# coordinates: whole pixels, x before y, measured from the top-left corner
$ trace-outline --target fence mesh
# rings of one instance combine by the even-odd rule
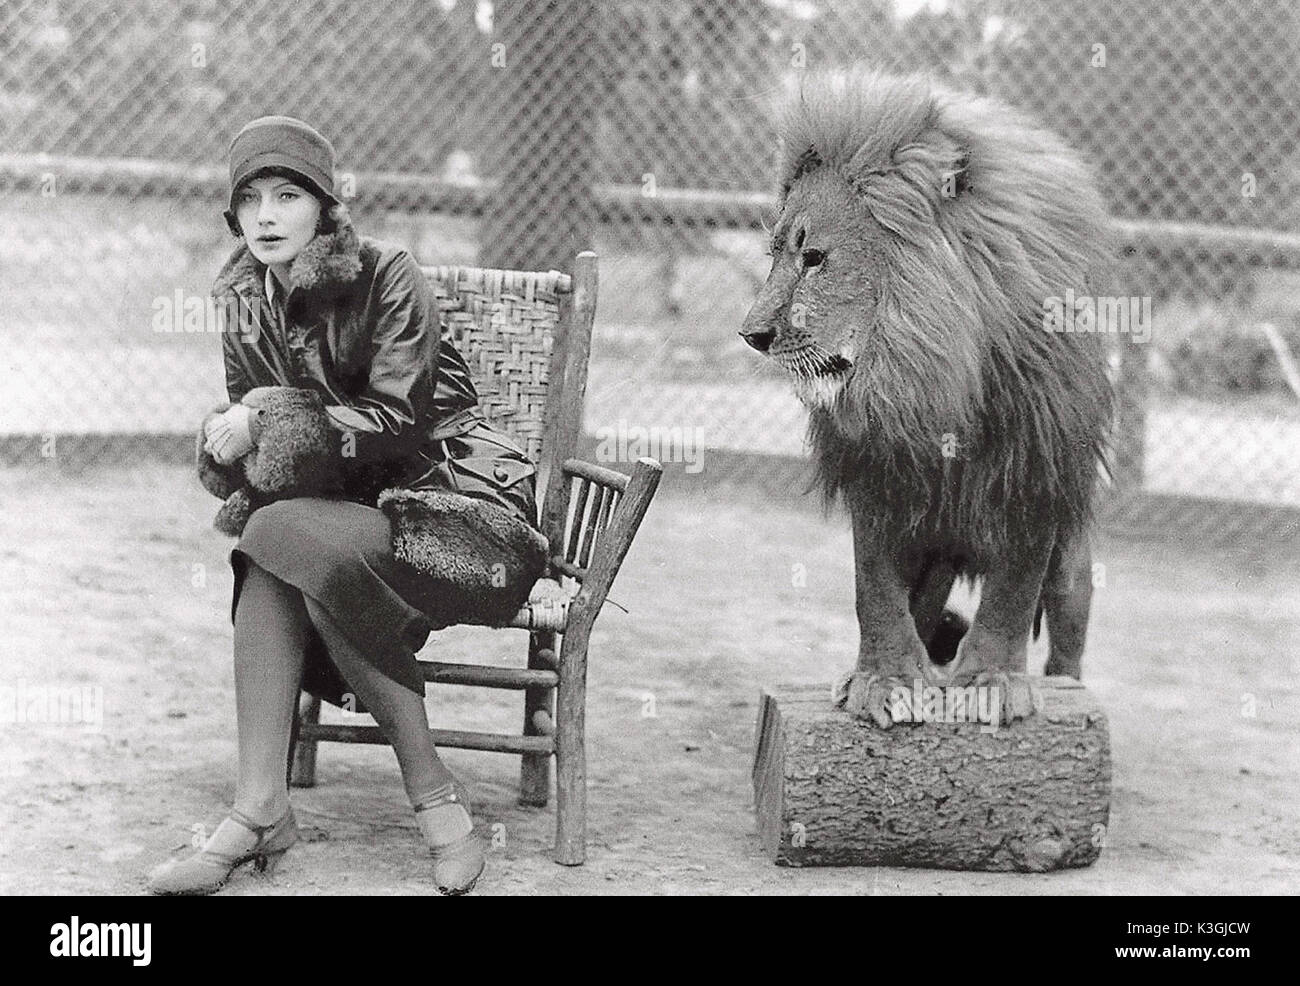
[[[340,188],[362,233],[405,243],[421,261],[551,269],[588,246],[601,253],[601,290],[586,428],[624,451],[656,451],[683,475],[769,473],[755,455],[803,455],[803,413],[783,380],[735,333],[765,273],[763,222],[772,220],[773,108],[809,72],[861,64],[931,75],[1026,107],[1090,158],[1126,235],[1125,291],[1153,299],[1151,341],[1119,347],[1125,391],[1125,482],[1153,494],[1144,509],[1171,516],[1208,497],[1228,504],[1225,533],[1271,534],[1279,508],[1300,507],[1300,380],[1293,355],[1300,352],[1300,123],[1300,12],[1290,0],[1090,0],[565,0],[491,3],[471,0],[234,0],[10,0],[0,5],[0,360],[0,442],[6,462],[118,458],[163,436],[188,434],[204,410],[224,396],[218,340],[192,312],[234,244],[222,221],[227,141],[246,120],[270,112],[306,118],[334,141]]]

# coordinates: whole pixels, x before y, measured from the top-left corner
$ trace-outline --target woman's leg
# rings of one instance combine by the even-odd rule
[[[455,780],[440,759],[429,730],[423,698],[385,675],[368,662],[316,601],[308,597],[303,597],[309,617],[326,644],[330,657],[361,702],[373,716],[396,753],[407,793],[413,805],[419,807]],[[435,841],[450,841],[467,833],[473,828],[468,815],[454,802],[425,813],[436,826]]]
[[[453,781],[453,776],[441,762],[429,731],[427,715],[422,697],[385,675],[371,664],[315,600],[305,596],[305,606],[310,619],[324,641],[330,657],[360,701],[373,716],[396,753],[407,793],[414,800]]]
[[[293,718],[296,712],[310,623],[300,591],[249,560],[235,615],[234,634],[234,662],[239,750],[239,761],[235,807],[255,821],[268,824],[280,818],[289,807],[286,767]]]
[[[238,736],[238,774],[234,807],[254,823],[268,825],[280,820],[289,808],[286,771],[292,721],[296,708],[310,623],[299,591],[249,560],[235,612],[233,645]],[[257,841],[256,833],[228,818],[220,824],[206,843],[204,849],[233,856],[249,850]]]

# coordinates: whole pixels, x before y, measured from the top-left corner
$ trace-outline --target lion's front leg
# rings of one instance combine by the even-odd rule
[[[1027,717],[1038,711],[1039,699],[1026,674],[1028,641],[1052,547],[1050,540],[1021,549],[1000,558],[984,578],[980,603],[970,628],[958,647],[951,671],[952,683],[996,689],[1001,725]]]
[[[893,699],[899,689],[911,694],[917,679],[923,677],[928,658],[910,611],[908,590],[896,561],[882,550],[861,524],[855,511],[853,520],[856,576],[856,604],[860,633],[859,653],[855,669],[835,685],[835,703],[856,716],[885,729],[893,724]]]

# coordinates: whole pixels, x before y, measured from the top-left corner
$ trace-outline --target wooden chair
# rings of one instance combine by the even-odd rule
[[[663,469],[654,459],[638,459],[630,475],[574,459],[581,428],[597,290],[597,259],[591,251],[577,255],[573,275],[447,266],[425,269],[438,298],[444,325],[471,367],[485,416],[513,436],[539,466],[540,525],[550,544],[549,569],[509,626],[530,631],[525,669],[422,661],[426,682],[524,691],[523,729],[520,735],[431,729],[437,746],[521,754],[520,803],[545,807],[549,797],[551,755],[556,757],[557,829],[554,859],[574,866],[584,862],[586,809],[585,712],[587,654],[591,629],[657,488]],[[320,723],[320,700],[304,693],[290,751],[290,782],[297,787],[314,785],[317,744],[322,741],[386,743],[378,727]]]

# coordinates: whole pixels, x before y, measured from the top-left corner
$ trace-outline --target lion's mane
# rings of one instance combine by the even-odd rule
[[[1089,171],[1062,141],[1021,113],[991,99],[949,92],[921,78],[860,74],[808,82],[783,118],[780,204],[801,176],[828,167],[847,180],[884,232],[885,261],[874,325],[857,345],[854,373],[831,406],[813,408],[809,427],[821,484],[828,497],[858,498],[870,526],[883,543],[921,540],[940,548],[968,549],[967,570],[979,570],[984,558],[1059,526],[1068,531],[1087,524],[1113,404],[1101,340],[1096,333],[1048,333],[1043,324],[1044,299],[1093,292],[1107,275],[1112,246],[1104,207]]]

